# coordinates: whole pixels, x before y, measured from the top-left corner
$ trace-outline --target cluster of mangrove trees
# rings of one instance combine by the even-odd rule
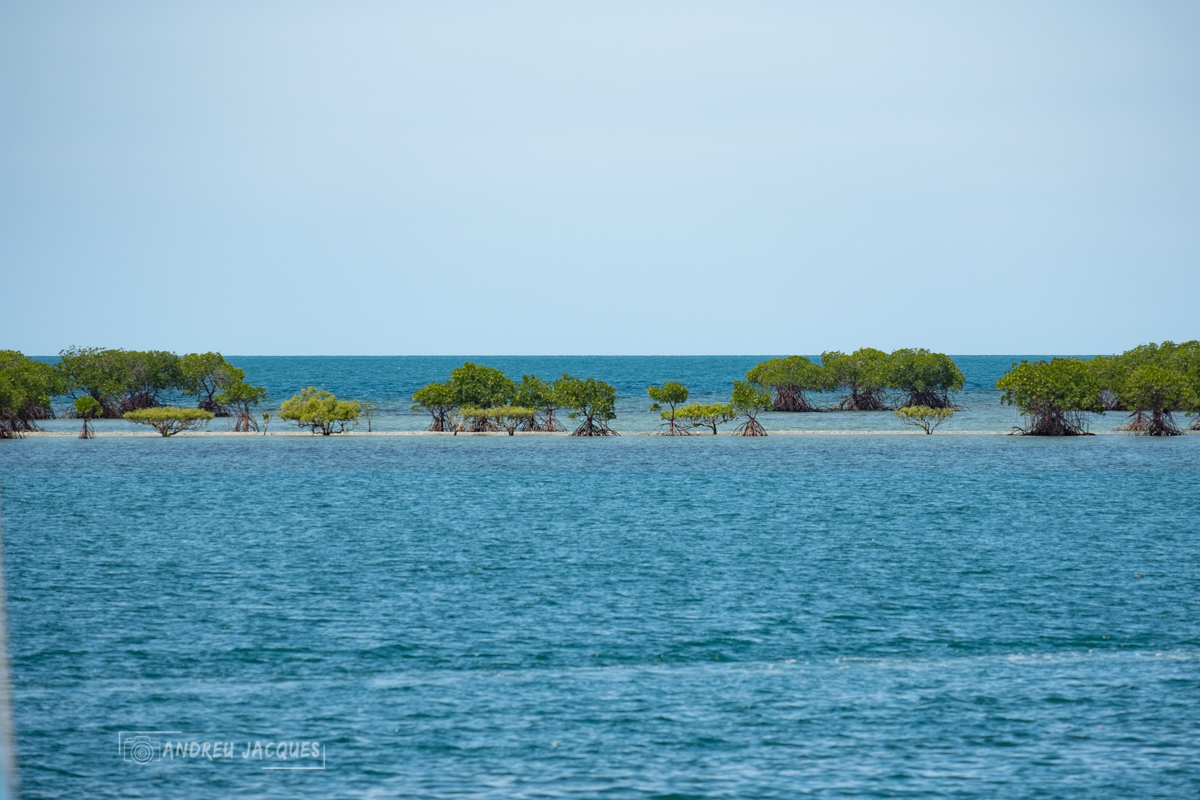
[[[38,421],[54,417],[51,399],[65,396],[73,401],[65,414],[83,421],[82,438],[91,438],[93,420],[119,418],[154,427],[166,437],[202,425],[215,416],[236,417],[234,431],[259,431],[253,410],[268,397],[265,388],[246,383],[244,371],[228,363],[219,352],[179,355],[170,352],[71,347],[55,365],[37,361],[11,350],[0,350],[0,439],[36,430]],[[737,435],[766,435],[758,416],[761,412],[868,411],[894,410],[901,421],[931,433],[958,409],[954,395],[964,387],[964,375],[948,356],[922,349],[880,350],[865,348],[849,353],[824,352],[818,364],[801,355],[770,359],[758,364],[733,385],[728,402],[689,403],[689,389],[675,380],[647,387],[653,410],[660,413],[659,433],[678,436],[700,431],[716,434],[721,426],[735,422]],[[1119,429],[1143,435],[1168,436],[1183,433],[1177,414],[1199,415],[1190,427],[1200,431],[1200,342],[1143,344],[1119,355],[1020,362],[997,381],[1002,403],[1016,406],[1024,418],[1021,434],[1065,436],[1087,434],[1090,415],[1117,411],[1127,415]],[[555,381],[524,374],[519,384],[497,369],[469,362],[451,371],[447,381],[427,384],[413,393],[414,408],[430,413],[430,432],[566,432],[562,418],[574,421],[572,436],[615,436],[609,423],[616,417],[614,386],[592,377],[580,378],[564,373]],[[310,386],[282,403],[275,416],[325,436],[345,432],[366,418],[369,431],[375,404],[340,398]],[[170,404],[183,397],[195,397],[194,408]],[[833,404],[817,402],[831,393],[838,393]]]
[[[125,419],[130,412],[169,407],[169,400],[189,396],[196,398],[196,408],[221,417],[235,417],[235,431],[258,430],[252,409],[267,398],[266,389],[246,383],[244,371],[228,363],[220,353],[193,353],[182,356],[166,351],[145,351],[73,347],[61,352],[59,362],[53,365],[31,359],[16,351],[0,351],[0,439],[36,430],[38,420],[53,418],[52,397],[66,396],[73,401],[66,415],[84,420],[84,437],[90,437],[89,423],[95,419]]]
[[[672,436],[689,435],[696,429],[705,429],[716,435],[720,425],[735,421],[739,422],[735,433],[745,436],[766,436],[765,430],[757,418],[758,414],[772,407],[771,391],[750,381],[734,381],[731,399],[728,403],[686,403],[691,391],[679,382],[669,381],[659,386],[648,386],[648,394],[655,402],[651,407],[651,411],[659,411],[662,423],[659,427],[659,434]]]
[[[1182,430],[1174,415],[1200,413],[1200,342],[1191,341],[1180,344],[1167,341],[1160,344],[1144,344],[1116,356],[1102,356],[1087,360],[1075,358],[1058,358],[1016,364],[997,381],[996,388],[1004,392],[1000,402],[1016,406],[1027,422],[1016,431],[1026,435],[1065,436],[1088,434],[1088,416],[1113,411],[1128,415],[1118,429],[1140,434],[1158,436],[1179,435]],[[1199,416],[1191,427],[1200,430]]]
[[[564,373],[557,380],[547,381],[532,375],[523,375],[520,385],[497,369],[468,362],[452,371],[447,381],[427,384],[413,393],[414,409],[423,409],[431,415],[430,431],[449,432],[469,431],[474,432],[505,431],[511,435],[518,431],[556,432],[566,430],[556,415],[560,410],[567,410],[567,419],[579,421],[571,436],[596,436],[617,435],[608,424],[615,416],[616,393],[613,386],[591,377],[584,379]]]
[[[833,351],[822,353],[820,365],[803,356],[770,359],[757,365],[746,374],[746,381],[771,389],[774,395],[772,410],[779,412],[853,411],[881,411],[917,406],[939,409],[956,409],[952,394],[962,390],[965,380],[963,374],[949,356],[922,349],[901,349],[889,353],[871,348],[862,348],[849,354]],[[831,406],[820,407],[814,400],[813,394],[839,392],[839,400]]]

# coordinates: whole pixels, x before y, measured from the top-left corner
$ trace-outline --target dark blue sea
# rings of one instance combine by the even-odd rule
[[[17,745],[24,798],[869,798],[1197,798],[1200,782],[1200,436],[1154,439],[1118,434],[1053,441],[994,434],[893,436],[891,414],[772,415],[768,428],[815,426],[868,431],[855,435],[570,438],[545,436],[310,436],[36,437],[0,442],[0,518],[3,524]],[[309,383],[380,403],[393,430],[422,427],[406,398],[418,384],[443,378],[461,359],[233,359],[278,399]],[[645,385],[675,378],[714,398],[758,359],[478,359],[516,374],[596,374],[622,393],[616,428],[645,429]],[[1007,430],[1014,418],[990,387],[1013,357],[960,359],[970,382],[957,431]],[[1121,420],[1098,417],[1093,429],[1108,432]]]

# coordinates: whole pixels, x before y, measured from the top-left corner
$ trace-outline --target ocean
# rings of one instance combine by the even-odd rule
[[[17,743],[23,797],[682,798],[902,797],[907,798],[1194,798],[1200,787],[1200,436],[1153,439],[1122,434],[1057,440],[951,432],[1008,430],[1017,419],[990,386],[1016,356],[957,358],[969,378],[961,412],[936,435],[895,436],[891,414],[767,414],[767,429],[859,429],[860,436],[683,437],[419,436],[37,437],[0,442],[0,521],[3,525]],[[465,358],[260,358],[231,358],[278,401],[309,383],[381,404],[377,428],[419,431],[424,417],[408,409],[413,388],[444,377]],[[561,358],[472,358],[510,373],[595,375],[619,388],[618,430],[652,428],[645,385],[679,379],[714,400],[758,358]],[[1109,431],[1121,420],[1099,416],[1093,429]]]

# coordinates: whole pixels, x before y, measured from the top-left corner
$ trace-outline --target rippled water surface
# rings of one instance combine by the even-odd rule
[[[999,436],[859,436],[573,439],[561,437],[321,437],[32,438],[0,444],[0,469],[18,741],[25,797],[491,797],[1044,797],[1200,797],[1200,436],[1155,440],[1119,435],[1055,441]],[[233,757],[128,762],[117,746],[122,731],[179,731],[151,739],[236,743]],[[314,761],[241,758],[253,741],[319,741],[325,770],[263,770]]]

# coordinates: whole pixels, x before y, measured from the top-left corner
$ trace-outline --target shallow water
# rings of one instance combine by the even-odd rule
[[[0,443],[0,500],[3,504],[18,742],[26,797],[730,797],[1194,797],[1200,794],[1200,499],[1200,437],[1037,440],[1000,436],[862,436],[736,438],[394,437],[36,438]],[[234,757],[127,762],[118,747],[120,731],[180,731],[153,740],[233,741]],[[326,770],[263,770],[315,762],[240,757],[254,741],[320,741]]]

